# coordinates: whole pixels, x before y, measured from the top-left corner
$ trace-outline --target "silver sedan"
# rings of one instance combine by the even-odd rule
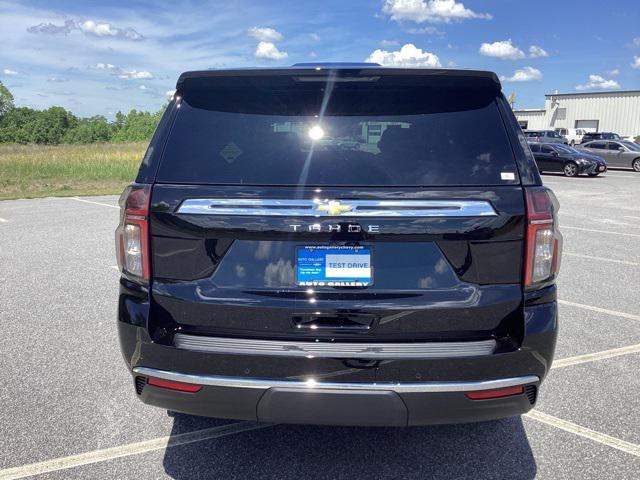
[[[591,154],[597,155],[603,157],[606,161],[609,167],[620,168],[631,168],[637,172],[640,172],[640,145],[632,142],[621,140],[596,140],[579,145],[577,148]]]

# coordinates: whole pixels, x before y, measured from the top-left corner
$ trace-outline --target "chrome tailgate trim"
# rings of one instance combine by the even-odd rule
[[[302,199],[259,199],[197,198],[184,200],[177,210],[176,214],[220,215],[229,216],[269,216],[292,217],[372,217],[376,218],[393,217],[471,217],[498,216],[490,202],[483,200],[338,200]]]
[[[174,338],[174,346],[181,349],[201,352],[225,354],[272,356],[293,357],[318,358],[388,359],[411,359],[454,358],[491,355],[496,348],[496,340],[490,339],[477,341],[457,342],[366,343],[281,341],[229,338],[200,336],[177,333]]]

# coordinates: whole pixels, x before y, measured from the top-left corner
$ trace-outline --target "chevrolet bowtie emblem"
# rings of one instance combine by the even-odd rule
[[[325,212],[331,216],[338,216],[342,214],[350,212],[354,210],[354,206],[347,204],[342,204],[338,201],[327,201],[319,204],[316,208],[318,211]]]

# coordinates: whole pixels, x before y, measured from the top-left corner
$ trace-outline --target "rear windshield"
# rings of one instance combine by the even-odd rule
[[[465,90],[420,86],[359,83],[309,84],[302,82],[287,88],[227,87],[202,88],[191,94],[185,94],[165,149],[157,180],[161,183],[257,185],[361,186],[496,185],[519,183],[514,157],[496,102],[497,92],[485,89]]]

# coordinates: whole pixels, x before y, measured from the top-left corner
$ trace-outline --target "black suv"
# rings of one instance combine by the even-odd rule
[[[373,65],[316,65],[287,68],[185,72],[146,153],[135,182],[123,192],[116,241],[121,270],[118,323],[122,351],[139,397],[144,403],[191,414],[265,422],[399,426],[478,421],[518,415],[534,407],[541,382],[551,366],[557,334],[556,278],[561,250],[556,197],[542,184],[533,158],[494,72],[384,68]]]
[[[620,136],[618,134],[610,132],[586,132],[583,136],[580,143],[586,143],[590,141],[597,140],[620,140]]]

